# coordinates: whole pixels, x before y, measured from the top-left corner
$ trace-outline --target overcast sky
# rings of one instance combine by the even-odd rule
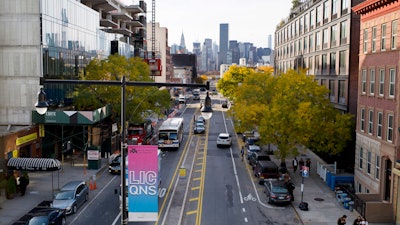
[[[193,42],[198,42],[203,43],[205,38],[210,38],[219,45],[219,24],[224,23],[229,23],[229,40],[236,40],[239,42],[250,42],[259,47],[267,47],[268,34],[273,38],[276,26],[283,19],[289,16],[292,0],[217,0],[204,0],[200,1],[190,0],[155,0],[156,11],[155,20],[162,27],[168,28],[168,43],[170,47],[173,44],[180,44],[181,35],[184,34],[186,47],[191,52],[193,48]],[[144,0],[147,4],[147,21],[150,22],[152,18],[151,12],[152,8],[152,0]],[[127,3],[131,3],[138,4],[138,0],[121,0]]]

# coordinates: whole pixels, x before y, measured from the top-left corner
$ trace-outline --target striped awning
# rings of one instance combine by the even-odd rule
[[[50,158],[10,158],[7,163],[7,168],[13,170],[17,170],[38,171],[53,171],[60,170],[61,168],[61,164],[59,160]]]

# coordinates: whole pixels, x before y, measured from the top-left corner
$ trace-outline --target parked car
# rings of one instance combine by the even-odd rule
[[[246,147],[250,145],[257,145],[257,142],[260,140],[253,137],[248,137],[250,138],[246,138],[245,143],[245,145]]]
[[[254,171],[255,167],[259,161],[271,161],[271,159],[269,155],[257,152],[251,152],[249,155],[248,160],[248,162],[252,167]]]
[[[246,147],[247,151],[247,159],[249,159],[249,158],[251,154],[251,153],[256,152],[260,152],[261,150],[260,146],[256,145],[249,145]]]
[[[257,140],[260,139],[260,135],[258,131],[254,130],[250,130],[252,131],[247,131],[243,132],[242,136],[242,140],[245,142],[248,138],[253,138]]]
[[[196,124],[194,127],[194,134],[204,134],[206,130],[205,126],[203,125],[205,124]]]
[[[57,208],[59,208],[65,210],[67,215],[76,213],[78,208],[82,206],[87,200],[88,202],[89,194],[89,189],[85,182],[83,181],[71,181],[64,185],[56,195],[53,200],[52,205],[52,207]]]
[[[187,99],[186,98],[185,96],[180,95],[178,99],[179,100],[179,104],[185,104]]]
[[[119,152],[118,154],[114,154],[110,156],[108,163],[108,170],[110,174],[120,174],[121,172],[121,155]]]
[[[218,135],[217,142],[217,147],[223,147],[221,146],[229,147],[233,144],[232,143],[231,135],[227,133],[221,133]]]
[[[264,182],[265,191],[264,191],[268,200],[269,205],[270,204],[274,203],[275,204],[288,204],[292,201],[292,197],[284,182],[285,181],[277,180],[273,180],[275,181],[268,180],[270,181]]]
[[[229,106],[228,102],[229,101],[225,100],[221,103],[222,108],[228,108]]]
[[[34,210],[30,211],[31,212],[25,216],[30,217],[28,220],[26,224],[29,225],[65,225],[66,223],[66,215],[64,210],[56,208],[35,208]]]
[[[279,167],[272,161],[259,161],[256,165],[254,169],[254,176],[258,178],[258,182],[259,184],[263,184],[266,180],[272,179],[276,180],[279,179],[280,174],[279,173]]]

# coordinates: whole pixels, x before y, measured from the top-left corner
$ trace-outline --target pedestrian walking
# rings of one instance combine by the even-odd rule
[[[363,217],[359,216],[354,220],[353,225],[360,225],[362,220],[362,218]]]
[[[310,158],[307,158],[306,163],[306,167],[308,167],[308,170],[310,174],[311,166],[311,162]]]
[[[304,158],[300,158],[299,163],[300,170],[300,174],[301,174],[305,163],[303,159]]]
[[[244,146],[242,146],[241,150],[242,162],[244,159]]]
[[[362,217],[360,224],[363,225],[368,225],[368,223],[364,217]]]
[[[343,215],[343,216],[338,218],[337,223],[337,225],[345,225],[346,223],[347,215]]]
[[[293,169],[294,174],[297,170],[298,165],[298,161],[296,157],[295,156],[292,162],[293,168]]]

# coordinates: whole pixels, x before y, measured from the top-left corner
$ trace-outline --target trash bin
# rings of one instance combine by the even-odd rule
[[[340,200],[340,195],[344,192],[340,190],[337,190],[336,193],[336,197],[339,202]]]
[[[349,201],[348,203],[349,207],[349,211],[352,212],[353,212],[354,205],[354,201]]]
[[[344,198],[343,199],[343,205],[345,209],[349,209],[349,203],[351,200],[351,198],[346,197]]]

